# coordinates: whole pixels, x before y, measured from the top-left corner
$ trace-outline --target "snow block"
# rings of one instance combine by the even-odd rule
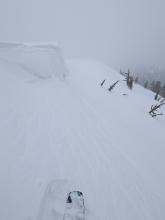
[[[33,75],[39,78],[43,78],[43,79],[52,77],[53,76],[63,80],[66,76],[68,73],[65,62],[62,55],[60,47],[56,44],[48,44],[44,43],[40,44],[28,44],[8,43],[0,43],[0,60],[1,60],[13,66],[18,66]]]

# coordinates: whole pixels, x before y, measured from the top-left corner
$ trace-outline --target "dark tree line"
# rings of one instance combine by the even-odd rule
[[[146,88],[152,91],[158,95],[156,96],[161,95],[163,97],[165,97],[165,84],[163,84],[159,81],[152,81],[150,84],[147,80],[144,84],[144,88]]]
[[[164,84],[159,81],[155,81],[149,82],[149,80],[143,81],[143,83],[138,79],[140,78],[136,76],[136,77],[131,76],[130,71],[129,69],[127,73],[124,73],[124,72],[120,70],[120,74],[125,76],[126,78],[127,85],[131,90],[133,87],[133,83],[142,85],[143,87],[152,91],[158,95],[156,96],[161,95],[163,97],[165,97],[165,82]]]

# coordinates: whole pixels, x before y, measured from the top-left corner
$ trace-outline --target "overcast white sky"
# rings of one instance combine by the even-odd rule
[[[30,42],[57,41],[61,44],[65,57],[70,58],[78,57],[83,58],[88,58],[100,60],[116,68],[124,67],[143,66],[159,66],[165,68],[165,0],[25,0],[0,0],[0,41],[11,41],[22,42],[26,41]]]

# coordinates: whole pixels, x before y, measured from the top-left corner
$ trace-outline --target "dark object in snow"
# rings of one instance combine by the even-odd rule
[[[84,202],[83,193],[79,191],[73,191],[69,193],[67,198],[65,211],[64,215],[63,220],[84,220],[85,218],[85,209]]]
[[[71,195],[74,193],[76,194],[76,192],[78,196],[81,197],[82,196],[83,198],[83,193],[79,191],[73,191],[71,192],[70,192],[67,199],[67,203],[72,203]]]
[[[161,113],[156,112],[158,111],[158,108],[159,110],[161,106],[165,104],[165,102],[163,102],[157,105],[156,103],[156,105],[152,105],[151,107],[151,111],[150,109],[149,114],[153,117],[159,116],[160,115],[164,115]]]
[[[67,199],[67,203],[72,203],[71,196],[69,195]]]
[[[156,93],[154,97],[155,100],[158,100],[158,95],[160,94]]]
[[[126,83],[129,89],[132,89],[133,87],[133,81],[134,81],[132,76],[130,76],[130,71],[128,68],[128,73],[126,73],[126,80],[125,78],[126,82]]]
[[[102,87],[106,80],[105,78],[101,83],[101,87]]]
[[[108,90],[108,91],[112,91],[112,89],[116,86],[119,81],[120,80],[117,81],[110,86]]]

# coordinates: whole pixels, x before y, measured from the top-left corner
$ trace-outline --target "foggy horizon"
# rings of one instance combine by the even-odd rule
[[[161,220],[165,219],[165,73],[165,0],[34,0],[0,0],[0,127],[0,220]]]
[[[165,64],[164,60],[165,54],[165,16],[164,12],[165,4],[163,0],[153,1],[155,0],[145,0],[133,1],[129,0],[123,1],[119,0],[77,1],[73,0],[67,1],[64,0],[60,1],[55,0],[41,1],[37,0],[35,1],[29,0],[28,2],[20,0],[11,1],[7,0],[0,3],[0,25],[1,31],[0,42],[45,42],[54,41],[59,43],[66,58],[81,58],[97,60],[103,62],[116,69],[125,68],[136,69],[144,67],[148,68],[152,67],[156,68],[165,69]]]

